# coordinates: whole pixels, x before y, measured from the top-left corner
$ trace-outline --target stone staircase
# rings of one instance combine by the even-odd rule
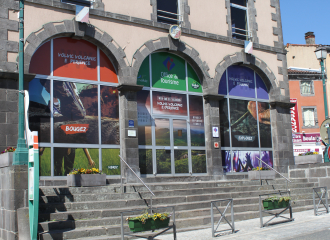
[[[79,239],[83,240],[106,239],[120,239],[121,227],[120,212],[135,209],[145,210],[150,202],[150,194],[142,184],[131,184],[126,186],[126,193],[121,194],[120,184],[113,184],[102,187],[40,187],[39,235],[39,240],[60,239]],[[175,205],[177,231],[186,231],[199,228],[209,228],[211,220],[210,213],[210,201],[233,198],[234,200],[235,221],[244,220],[259,217],[259,194],[269,193],[280,190],[285,191],[287,185],[284,179],[269,180],[260,185],[260,181],[237,180],[215,181],[203,181],[185,182],[179,181],[180,178],[172,177],[166,182],[153,182],[148,178],[148,185],[155,195],[152,201],[154,207]],[[293,212],[308,210],[313,208],[312,189],[316,184],[310,183],[305,179],[291,179],[292,183],[288,186],[291,191],[291,195],[294,202],[293,207]],[[126,223],[124,231],[129,231]]]

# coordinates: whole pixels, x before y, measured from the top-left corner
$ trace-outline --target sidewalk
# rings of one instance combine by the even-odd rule
[[[225,235],[219,236],[215,238],[212,238],[211,227],[206,229],[177,233],[177,240],[190,240],[194,239],[199,240],[212,240],[216,239],[223,240],[231,239],[240,240],[256,240],[291,239],[303,240],[308,239],[316,239],[321,240],[330,239],[330,214],[325,214],[318,216],[314,216],[314,211],[312,210],[301,212],[293,213],[293,217],[295,220],[291,222],[283,223],[278,224],[262,228],[260,228],[260,218],[236,222],[235,223],[235,227],[236,233],[231,234],[231,231],[227,231]],[[173,240],[173,234],[169,235],[162,235],[157,238],[157,240]],[[219,230],[229,229],[230,228],[228,224],[220,224]],[[273,220],[275,221],[282,220],[278,218]],[[264,223],[266,222],[266,218],[264,218]],[[219,219],[215,219],[217,222]],[[225,220],[221,221],[225,223]]]

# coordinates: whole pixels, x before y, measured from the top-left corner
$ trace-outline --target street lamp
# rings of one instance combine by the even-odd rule
[[[327,97],[326,90],[325,76],[324,71],[324,60],[326,59],[327,55],[327,50],[324,46],[320,45],[316,48],[315,53],[317,58],[320,62],[321,68],[322,79],[323,85],[324,105],[325,111],[325,119],[328,119],[329,115],[328,114]]]

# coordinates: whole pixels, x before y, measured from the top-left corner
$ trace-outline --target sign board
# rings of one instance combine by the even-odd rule
[[[214,142],[214,148],[217,148],[218,150],[219,146],[219,142]]]
[[[89,7],[87,7],[76,5],[76,15],[75,19],[77,22],[88,23],[89,21]]]
[[[136,130],[128,130],[128,137],[136,137]]]
[[[245,41],[244,46],[245,44],[245,53],[252,54],[253,52],[253,42],[249,41]]]
[[[130,120],[128,121],[129,127],[134,127],[134,120]]]
[[[218,127],[212,127],[212,131],[213,135],[214,138],[218,138],[219,136],[219,131]]]
[[[319,142],[321,141],[320,134],[321,133],[296,133],[292,134],[293,143],[314,143]]]
[[[290,99],[291,104],[292,103],[296,103],[296,105],[294,107],[290,108],[291,117],[292,131],[293,132],[295,133],[300,132],[299,122],[298,113],[297,99],[292,99],[294,98]]]
[[[169,28],[169,33],[172,38],[175,39],[179,39],[181,35],[181,28],[177,25],[171,25],[170,30]]]

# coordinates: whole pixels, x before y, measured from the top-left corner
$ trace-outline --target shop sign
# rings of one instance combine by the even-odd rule
[[[238,141],[249,142],[253,142],[255,140],[255,136],[238,135],[234,135],[235,137]]]
[[[187,116],[187,105],[186,96],[181,94],[176,94],[157,92],[153,92],[153,113],[156,114],[163,114],[176,115]]]
[[[290,99],[291,104],[292,103],[296,103],[296,105],[294,107],[290,108],[291,118],[292,130],[295,134],[296,133],[300,131],[299,122],[298,114],[297,99],[292,99],[294,98]]]
[[[88,131],[89,125],[90,124],[68,124],[66,125],[61,125],[61,129],[68,135],[69,134],[86,133]]]
[[[172,38],[175,39],[179,39],[181,35],[181,28],[177,25],[171,25],[170,30],[169,28],[169,33]]]
[[[218,127],[212,127],[213,136],[214,138],[218,138],[219,136],[219,132]]]
[[[292,135],[293,141],[293,143],[313,143],[320,142],[321,140],[320,133],[297,133]]]

